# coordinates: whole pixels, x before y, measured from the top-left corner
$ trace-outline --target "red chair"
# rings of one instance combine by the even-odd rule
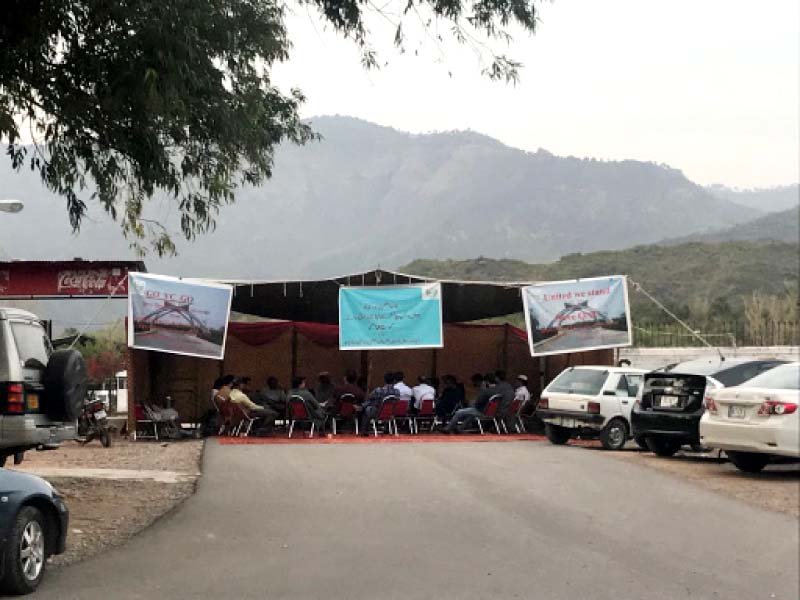
[[[518,414],[522,405],[522,399],[515,397],[508,409],[505,415],[501,418],[500,422],[505,433],[508,434],[508,430],[506,424],[506,419],[511,419],[516,429],[517,433],[521,433],[519,428],[518,419],[519,419]]]
[[[492,421],[495,425],[497,433],[500,436],[500,428],[497,419],[497,413],[500,406],[500,402],[502,401],[502,395],[496,394],[491,396],[483,412],[483,415],[476,417],[476,419],[481,435],[484,434],[482,423],[484,421]]]
[[[340,395],[337,412],[331,417],[333,435],[337,435],[337,421],[339,419],[344,421],[352,419],[356,435],[360,434],[359,433],[358,416],[355,405],[355,395],[348,393]]]
[[[376,415],[370,421],[376,438],[378,434],[377,427],[379,424],[386,423],[389,428],[389,433],[392,433],[392,422],[394,418],[394,405],[398,400],[397,396],[389,395],[384,398]]]
[[[407,421],[409,432],[413,434],[414,432],[413,418],[408,413],[410,404],[410,400],[406,399],[398,399],[394,403],[393,414],[391,419],[390,426],[393,426],[395,435],[399,435],[397,424],[397,420],[399,419]]]
[[[419,432],[418,422],[421,421],[430,423],[430,430],[432,432],[436,418],[434,397],[430,396],[423,396],[421,400],[420,407],[417,413],[413,418],[414,430],[417,435]]]
[[[288,434],[288,438],[292,437],[294,427],[296,422],[307,422],[311,424],[309,438],[312,438],[314,433],[315,421],[312,419],[304,400],[301,396],[293,395],[288,399],[290,424]]]
[[[240,420],[234,404],[226,399],[222,399],[219,405],[222,422],[218,435],[225,433],[229,435],[234,435],[240,424]]]

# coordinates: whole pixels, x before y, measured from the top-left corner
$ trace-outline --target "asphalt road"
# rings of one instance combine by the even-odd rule
[[[666,599],[693,598],[798,600],[798,522],[793,518],[760,510],[702,489],[673,476],[607,456],[604,452],[537,442],[368,445],[220,446],[210,441],[205,452],[204,473],[196,494],[178,510],[128,544],[100,557],[49,575],[36,599],[268,598],[273,599],[485,599],[489,598],[596,599]]]
[[[212,356],[218,356],[221,352],[221,346],[212,342],[202,339],[188,332],[165,329],[154,327],[151,332],[144,334],[139,333],[135,334],[135,344],[141,347]]]
[[[599,347],[604,346],[626,344],[629,340],[627,332],[600,328],[587,328],[565,329],[554,337],[535,344],[535,352],[540,353],[565,351],[570,349]]]

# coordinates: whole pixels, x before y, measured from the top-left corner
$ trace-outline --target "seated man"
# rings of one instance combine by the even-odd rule
[[[376,417],[384,400],[388,396],[397,396],[397,391],[394,385],[395,381],[395,374],[387,372],[384,376],[384,385],[372,391],[362,405],[363,409],[361,427],[361,435],[368,436],[370,421]]]
[[[266,382],[266,386],[261,390],[260,397],[262,405],[273,410],[280,415],[286,415],[287,399],[285,391],[280,387],[278,379],[273,376],[269,376]]]
[[[430,385],[430,378],[423,376],[419,376],[418,383],[413,389],[413,394],[414,400],[413,405],[414,409],[418,411],[420,409],[423,398],[428,398],[435,399],[436,392],[434,387]]]
[[[464,405],[465,401],[465,395],[463,387],[458,385],[456,377],[448,374],[443,377],[443,381],[444,387],[441,395],[435,405],[435,413],[439,422],[444,422],[450,418],[453,413]]]
[[[488,403],[490,398],[496,394],[495,385],[496,382],[494,374],[487,374],[485,378],[485,387],[483,387],[475,401],[474,406],[461,409],[456,412],[444,430],[446,433],[461,432],[468,428],[476,418],[484,415],[484,411]]]
[[[322,406],[327,407],[335,399],[335,387],[331,380],[330,372],[324,371],[319,373],[317,388],[314,395],[318,403]]]
[[[326,419],[326,415],[324,410],[311,392],[307,388],[306,378],[301,376],[295,376],[292,380],[292,388],[289,393],[289,399],[293,396],[298,396],[303,399],[310,418],[314,421],[315,426],[322,430]]]
[[[337,388],[335,394],[335,399],[340,400],[343,395],[348,394],[352,396],[354,404],[359,405],[363,403],[365,396],[364,391],[357,385],[358,379],[357,373],[353,370],[348,370],[346,374],[345,373],[344,383]]]
[[[229,401],[244,408],[249,417],[258,419],[256,428],[268,432],[274,428],[275,421],[278,416],[276,412],[268,408],[264,408],[253,402],[250,399],[241,389],[242,381],[238,379],[233,382],[229,395]]]
[[[404,379],[404,374],[401,370],[400,372],[395,373],[394,386],[396,390],[396,394],[400,400],[407,400],[410,407],[413,406],[414,400],[414,394],[412,388],[405,384]]]

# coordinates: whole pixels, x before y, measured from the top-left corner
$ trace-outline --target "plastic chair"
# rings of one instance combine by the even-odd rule
[[[313,438],[315,424],[315,420],[311,418],[310,413],[303,398],[298,395],[291,395],[288,401],[290,424],[288,433],[288,437],[291,438],[293,433],[294,427],[297,422],[307,422],[311,424],[309,438]]]
[[[374,417],[370,421],[376,438],[378,434],[377,427],[378,424],[385,423],[389,425],[389,433],[392,433],[392,421],[394,418],[394,403],[399,399],[393,395],[389,395],[384,398],[378,411]]]
[[[356,436],[359,432],[358,417],[355,405],[355,395],[346,392],[339,397],[339,403],[337,412],[331,416],[332,430],[333,435],[337,435],[337,420],[353,420]]]
[[[423,396],[421,399],[420,407],[417,414],[413,418],[414,431],[417,435],[419,432],[418,422],[421,421],[430,423],[430,430],[432,431],[436,420],[435,409],[435,404],[433,396]]]
[[[399,435],[397,424],[397,419],[406,420],[409,428],[409,432],[413,434],[414,432],[413,417],[408,414],[411,400],[398,398],[394,403],[394,406],[392,416],[390,423],[390,429],[393,425],[395,436]]]
[[[484,430],[482,424],[483,421],[492,421],[495,425],[497,433],[500,436],[500,428],[497,419],[497,413],[500,406],[500,402],[502,401],[502,395],[496,394],[491,396],[481,416],[477,416],[476,419],[481,435],[484,435]]]

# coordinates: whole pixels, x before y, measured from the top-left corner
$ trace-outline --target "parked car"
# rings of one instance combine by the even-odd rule
[[[535,414],[545,423],[546,436],[554,444],[565,444],[571,437],[590,438],[599,438],[604,449],[620,450],[631,436],[630,413],[639,390],[645,370],[626,367],[589,366],[568,367],[544,389]]]
[[[786,361],[741,358],[722,359],[717,358],[680,363],[645,375],[641,396],[634,406],[631,418],[635,438],[645,443],[649,449],[659,456],[673,456],[685,443],[697,450],[702,448],[699,429],[699,423],[704,411],[703,399],[707,391],[737,385],[759,374],[784,363]]]
[[[65,552],[69,513],[62,497],[47,481],[35,476],[0,468],[0,591],[13,594],[25,594],[34,591],[43,579],[48,557]]]
[[[13,308],[0,308],[0,467],[12,456],[17,464],[21,461],[25,451],[33,449],[47,449],[55,447],[62,441],[76,437],[76,420],[80,414],[86,394],[86,365],[79,351],[73,349],[53,350],[41,321],[33,313]]]
[[[753,378],[736,387],[711,390],[705,397],[705,413],[700,420],[700,436],[702,443],[711,447],[724,450],[734,465],[742,471],[759,472],[773,460],[790,459],[800,459],[800,361],[776,367]]]

